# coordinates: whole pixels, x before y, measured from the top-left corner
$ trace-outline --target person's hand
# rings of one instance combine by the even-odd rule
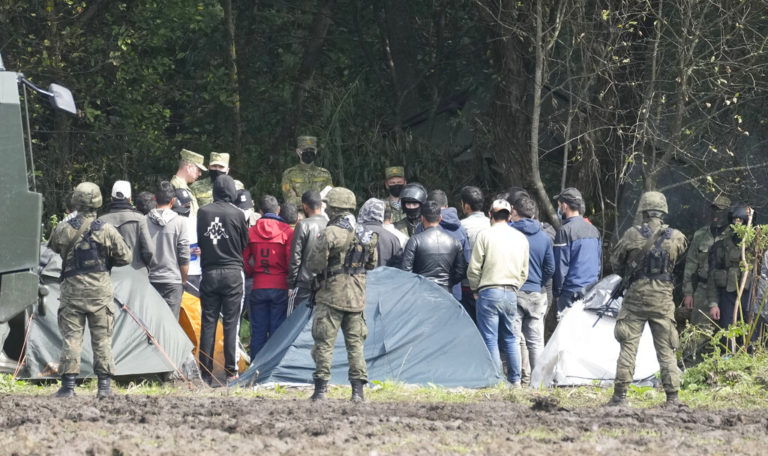
[[[720,311],[719,307],[715,306],[716,307],[711,307],[709,313],[711,319],[717,322],[720,318]]]
[[[686,309],[691,310],[693,309],[693,296],[689,295],[685,296],[685,297],[683,302]]]

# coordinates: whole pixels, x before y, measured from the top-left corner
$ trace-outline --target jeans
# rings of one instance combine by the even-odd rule
[[[252,289],[249,301],[249,316],[251,328],[250,353],[252,357],[256,355],[266,343],[268,339],[286,319],[287,315],[288,293],[288,289]]]
[[[544,319],[547,309],[547,297],[545,292],[532,292],[520,291],[518,294],[517,309],[517,313],[514,320],[516,335],[520,337],[521,343],[521,347],[527,348],[529,363],[529,367],[528,376],[535,368],[544,345]]]
[[[499,343],[503,344],[509,366],[508,379],[511,383],[520,383],[520,352],[514,329],[514,321],[517,310],[517,293],[511,288],[499,288],[489,287],[481,290],[476,304],[477,320],[478,328],[496,366],[498,371],[502,373],[502,366],[499,348]]]

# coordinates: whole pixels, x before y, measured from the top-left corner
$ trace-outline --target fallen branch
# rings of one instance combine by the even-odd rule
[[[740,166],[722,169],[705,174],[672,184],[658,189],[659,192],[664,192],[670,189],[678,187],[684,185],[691,184],[696,181],[709,178],[710,177],[724,173],[734,171],[739,171],[756,168],[768,167],[768,162],[752,165]]]

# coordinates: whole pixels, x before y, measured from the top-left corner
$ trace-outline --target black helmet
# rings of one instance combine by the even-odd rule
[[[423,205],[427,200],[427,192],[424,186],[419,183],[408,183],[403,189],[400,194],[400,200],[403,202],[417,202]]]
[[[748,217],[747,207],[742,202],[741,204],[737,204],[731,207],[729,214],[729,222],[733,223],[734,220],[738,218],[738,219],[742,220],[742,223],[746,224]]]

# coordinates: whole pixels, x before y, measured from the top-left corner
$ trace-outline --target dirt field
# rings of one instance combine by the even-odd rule
[[[726,411],[586,408],[567,410],[546,403],[533,406],[505,401],[462,403],[372,402],[356,404],[334,399],[320,405],[297,399],[276,400],[221,396],[217,397],[151,396],[127,395],[99,401],[92,395],[81,395],[69,401],[40,396],[0,395],[0,454],[111,455],[134,454],[257,454],[262,455],[371,454],[527,454],[540,455],[581,454],[764,454],[768,441],[768,414],[766,410]]]

